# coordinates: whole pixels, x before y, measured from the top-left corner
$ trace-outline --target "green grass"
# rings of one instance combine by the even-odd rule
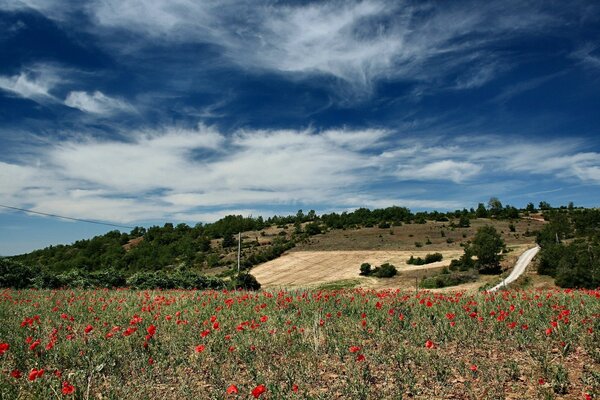
[[[101,290],[15,291],[0,291],[0,340],[10,348],[0,347],[0,399],[104,398],[167,399],[195,398],[200,399],[251,398],[251,390],[264,383],[266,390],[260,399],[357,399],[446,398],[488,399],[501,398],[583,398],[584,394],[600,394],[600,291],[521,291],[479,294],[384,291],[348,289],[244,292],[171,290],[165,291]],[[27,377],[32,369],[44,369],[44,375],[30,382]],[[62,396],[64,382],[74,386],[75,393]],[[231,384],[238,388],[239,396],[225,394]],[[9,374],[17,369],[24,375],[18,379]],[[41,344],[30,349],[37,339]]]

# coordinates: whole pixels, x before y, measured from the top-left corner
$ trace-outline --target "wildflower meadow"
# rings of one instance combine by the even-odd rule
[[[3,290],[0,297],[0,398],[147,399],[197,398],[202,399],[366,399],[437,398],[480,399],[513,398],[550,399],[554,398],[589,399],[600,397],[600,291],[584,290],[510,291],[478,294],[360,290],[202,291],[189,290],[143,291],[125,290]]]

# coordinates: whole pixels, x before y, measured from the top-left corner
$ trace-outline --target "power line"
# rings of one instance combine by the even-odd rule
[[[95,224],[130,229],[134,229],[135,227],[128,226],[98,221],[84,219],[69,217],[55,214],[47,213],[36,211],[15,207],[0,204],[0,207],[8,209],[20,211],[35,214],[57,218],[75,221]]]

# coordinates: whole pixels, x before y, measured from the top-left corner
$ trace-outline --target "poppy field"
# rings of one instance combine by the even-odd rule
[[[600,291],[587,290],[515,291],[476,294],[362,290],[224,291],[140,291],[124,290],[3,290],[0,295],[0,399],[62,398],[89,399],[153,398],[246,399],[366,399],[435,398],[478,399],[517,398],[546,399],[591,399],[600,397]]]

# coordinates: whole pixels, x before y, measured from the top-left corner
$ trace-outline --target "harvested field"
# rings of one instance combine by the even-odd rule
[[[335,281],[357,279],[361,287],[378,287],[397,286],[409,276],[413,276],[415,272],[420,272],[420,276],[424,276],[422,271],[438,270],[450,264],[451,260],[458,257],[462,254],[461,250],[442,251],[445,260],[430,264],[417,266],[405,264],[410,256],[424,257],[429,251],[296,251],[286,254],[279,258],[255,267],[251,273],[266,287],[275,287],[279,286],[292,287],[307,287]],[[381,279],[359,276],[359,267],[365,261],[375,267],[388,262],[396,266],[401,276],[387,279]],[[412,280],[410,284],[415,285]]]
[[[387,288],[396,288],[409,289],[415,287],[415,280],[439,274],[444,267],[449,265],[452,259],[458,259],[464,251],[459,247],[458,249],[438,251],[445,257],[442,261],[424,265],[410,265],[405,262],[412,256],[424,258],[427,254],[433,252],[428,250],[398,251],[368,251],[364,250],[348,251],[291,251],[276,259],[260,265],[252,269],[252,273],[265,288],[281,287],[316,287],[337,282],[346,282],[345,288],[355,286],[378,289]],[[360,264],[367,262],[375,267],[387,262],[395,265],[399,273],[396,277],[383,279],[379,278],[359,276]],[[481,276],[480,281],[449,288],[453,290],[460,289],[475,289],[484,284],[498,279],[494,276]],[[513,251],[505,256],[505,263],[507,267],[513,264],[521,253],[527,249],[528,245],[512,246]]]

